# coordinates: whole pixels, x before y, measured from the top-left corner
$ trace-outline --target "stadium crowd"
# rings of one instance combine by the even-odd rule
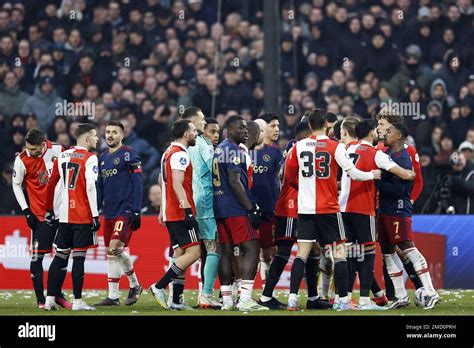
[[[27,130],[40,126],[50,138],[67,148],[73,144],[73,132],[84,119],[97,125],[101,133],[99,152],[106,148],[103,134],[107,120],[120,120],[125,128],[125,144],[134,148],[142,158],[146,192],[144,213],[158,213],[161,189],[156,185],[162,153],[170,143],[169,127],[184,109],[193,105],[201,108],[206,117],[214,117],[222,127],[228,115],[239,114],[248,120],[255,119],[263,110],[263,16],[262,1],[224,0],[219,14],[216,0],[154,0],[134,1],[47,0],[3,2],[0,11],[0,178],[0,214],[20,213],[11,188],[13,161],[24,145]],[[316,107],[324,108],[342,118],[353,114],[366,119],[374,118],[382,102],[417,103],[420,109],[404,118],[411,135],[409,140],[417,147],[423,172],[424,190],[415,205],[415,212],[432,213],[473,213],[470,198],[474,193],[474,48],[472,39],[474,10],[471,0],[444,1],[404,0],[356,1],[294,0],[280,3],[281,41],[280,49],[282,100],[280,137],[278,143],[282,149],[294,135],[294,128],[303,113]],[[65,101],[76,105],[92,103],[95,108],[94,117],[59,116],[57,106]]]

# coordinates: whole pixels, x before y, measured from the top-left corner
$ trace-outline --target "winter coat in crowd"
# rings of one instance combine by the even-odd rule
[[[26,100],[22,107],[21,112],[23,114],[33,113],[37,116],[39,125],[41,129],[49,129],[53,122],[56,116],[56,104],[58,103],[62,104],[62,99],[58,95],[54,87],[52,91],[49,95],[43,93],[38,85],[35,89],[33,95],[29,96]]]

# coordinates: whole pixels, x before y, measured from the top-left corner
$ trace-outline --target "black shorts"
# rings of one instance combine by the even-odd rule
[[[171,222],[166,222],[166,226],[169,234],[172,248],[175,249],[179,247],[182,249],[185,249],[193,245],[201,244],[200,243],[199,228],[197,222],[194,223],[194,228],[190,229],[187,228],[184,221],[175,221]]]
[[[46,222],[39,222],[36,229],[31,231],[30,248],[31,253],[50,253],[52,250],[53,243],[58,227],[58,221],[54,221],[53,226],[49,226]]]
[[[297,241],[318,242],[321,246],[343,243],[346,239],[341,214],[342,213],[332,213],[328,214],[298,214],[298,226]]]
[[[368,245],[376,243],[376,238],[375,217],[356,213],[342,213],[342,215],[347,241],[351,243],[356,243],[362,245]]]
[[[65,250],[82,251],[86,250],[90,248],[94,248],[98,246],[97,237],[97,231],[92,233],[92,224],[81,224],[59,223],[58,232],[54,241],[55,247],[59,250]]]
[[[297,237],[297,219],[295,218],[288,217],[276,216],[275,229],[275,237],[276,241],[283,240],[289,240],[296,241]]]

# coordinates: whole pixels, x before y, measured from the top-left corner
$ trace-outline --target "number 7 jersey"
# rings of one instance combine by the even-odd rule
[[[61,179],[62,185],[59,222],[63,223],[82,224],[88,224],[92,223],[92,214],[87,195],[86,179],[97,181],[98,171],[98,160],[96,155],[85,148],[78,146],[74,146],[60,154],[54,165],[50,182],[56,182]],[[49,196],[47,202],[50,202]]]
[[[344,145],[330,139],[326,136],[322,135],[314,135],[297,142],[288,155],[289,157],[286,164],[286,172],[285,177],[293,186],[298,188],[298,214],[327,214],[339,212],[337,175],[339,166],[345,171],[354,167],[345,150]]]

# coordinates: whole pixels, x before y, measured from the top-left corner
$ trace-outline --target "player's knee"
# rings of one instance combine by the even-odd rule
[[[370,254],[375,253],[376,246],[374,245],[364,245],[363,248],[364,253],[366,254]]]
[[[333,256],[334,256],[334,262],[336,263],[340,261],[346,260],[346,255],[345,244],[343,243],[339,243],[335,248]]]
[[[407,249],[412,248],[414,247],[414,243],[411,241],[404,241],[398,244],[398,245],[401,250],[400,254],[399,255],[404,258],[406,258],[404,250],[405,251]]]
[[[124,252],[124,248],[118,247],[109,247],[107,251],[108,254],[114,256],[119,256]]]
[[[217,251],[217,245],[216,241],[212,240],[204,240],[205,251],[207,251],[207,253],[216,253]]]
[[[200,245],[195,245],[186,249],[185,252],[187,254],[194,260],[193,262],[197,261],[200,257],[201,253],[201,250]]]

